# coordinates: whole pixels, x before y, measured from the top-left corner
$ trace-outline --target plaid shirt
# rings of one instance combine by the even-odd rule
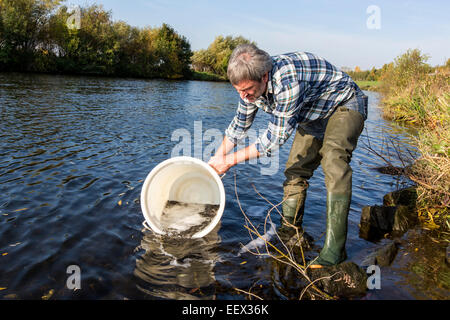
[[[266,93],[252,103],[241,98],[235,116],[225,133],[229,140],[235,143],[246,137],[246,132],[251,126],[259,108],[272,115],[267,130],[256,140],[255,144],[260,154],[268,156],[287,141],[298,123],[304,123],[330,116],[339,104],[344,103],[355,95],[366,97],[363,108],[367,109],[367,98],[348,75],[338,69],[322,58],[310,53],[302,52],[296,52],[272,57],[273,67],[270,73]]]

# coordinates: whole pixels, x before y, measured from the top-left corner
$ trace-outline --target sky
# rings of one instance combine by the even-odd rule
[[[224,1],[208,0],[67,0],[64,4],[85,6],[93,4],[101,4],[107,10],[112,12],[112,19],[116,21],[121,20],[135,27],[158,27],[165,23],[187,38],[193,51],[207,48],[218,35],[242,36],[254,42],[262,49],[273,55],[295,51],[307,51],[323,57],[336,66],[354,68],[358,66],[362,69],[380,68],[383,64],[391,62],[409,49],[420,49],[422,53],[430,57],[428,61],[432,66],[444,64],[450,57],[450,1],[446,0],[333,0],[286,0],[282,1],[250,0],[230,0]]]

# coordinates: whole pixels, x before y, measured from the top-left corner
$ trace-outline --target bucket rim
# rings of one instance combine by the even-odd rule
[[[215,217],[211,221],[209,225],[205,228],[192,235],[190,238],[194,239],[197,238],[201,238],[205,236],[215,228],[220,221],[225,207],[225,189],[221,178],[215,170],[208,164],[202,160],[196,158],[185,156],[177,156],[164,160],[153,168],[147,176],[142,187],[140,199],[141,203],[141,209],[148,226],[157,234],[165,235],[166,233],[155,225],[150,218],[150,214],[147,209],[147,191],[153,178],[165,167],[171,164],[179,162],[187,162],[199,165],[208,171],[214,179],[219,189],[220,202],[218,211]]]

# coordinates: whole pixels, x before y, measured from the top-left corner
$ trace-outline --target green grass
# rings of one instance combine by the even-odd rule
[[[377,91],[379,89],[381,82],[379,81],[355,81],[358,86],[359,86],[361,90],[373,91]]]

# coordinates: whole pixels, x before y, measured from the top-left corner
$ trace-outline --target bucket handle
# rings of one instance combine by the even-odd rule
[[[142,223],[142,224],[144,227],[145,228],[151,231],[153,230],[148,226],[148,225],[146,220],[145,219]]]

